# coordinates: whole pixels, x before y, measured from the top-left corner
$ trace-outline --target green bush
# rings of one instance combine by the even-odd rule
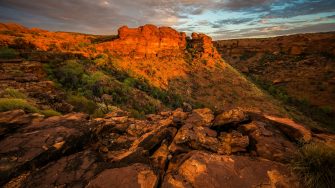
[[[97,108],[96,104],[92,101],[83,96],[77,95],[72,95],[68,97],[67,101],[74,106],[74,110],[80,112],[84,112],[89,114],[93,114],[94,112]]]
[[[4,98],[0,98],[0,112],[8,111],[16,109],[21,109],[27,112],[30,112],[35,113],[39,111],[37,108],[27,102],[26,100],[22,99]]]
[[[15,50],[10,48],[4,47],[2,48],[0,48],[0,58],[5,59],[14,59],[18,57],[19,53]]]
[[[145,113],[143,111],[139,111],[134,109],[129,109],[130,115],[130,116],[135,118],[138,119],[144,119],[145,117]]]
[[[92,115],[92,117],[97,118],[101,118],[105,116],[105,114],[102,109],[98,108],[100,109],[96,109]]]
[[[63,115],[61,113],[51,109],[47,109],[49,110],[41,110],[40,113],[41,113],[46,117],[58,116]]]
[[[6,89],[2,92],[0,93],[0,97],[6,98],[10,98],[25,99],[26,97],[27,96],[18,90],[12,88],[8,88]]]
[[[84,74],[84,69],[83,65],[79,63],[75,60],[67,60],[66,62],[65,60],[65,65],[53,71],[57,79],[64,87],[72,89],[81,87],[82,82],[82,77]]]
[[[297,174],[301,179],[305,186],[311,188],[332,188],[335,184],[335,148],[330,147],[322,143],[312,143],[304,145],[301,149],[299,153],[295,159],[291,163],[292,168]]]

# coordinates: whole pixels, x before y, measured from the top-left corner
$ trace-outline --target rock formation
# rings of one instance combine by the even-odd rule
[[[168,27],[161,27],[159,28],[153,25],[147,25],[137,28],[129,28],[126,26],[121,27],[118,31],[118,38],[110,42],[107,42],[97,46],[98,48],[111,51],[111,52],[119,55],[137,58],[152,57],[160,57],[168,55],[178,56],[182,55],[184,49],[186,45],[186,33],[180,33],[173,29]]]
[[[84,114],[72,114],[47,118],[31,114],[27,114],[20,110],[0,113],[0,127],[9,131],[0,133],[4,136],[0,141],[1,172],[1,184],[7,187],[46,187],[55,186],[78,187],[187,187],[252,187],[256,186],[265,187],[299,187],[299,183],[295,176],[290,172],[286,163],[296,152],[297,144],[286,137],[293,131],[301,135],[312,134],[309,130],[299,125],[282,122],[278,125],[274,119],[258,114],[242,112],[251,118],[248,122],[236,119],[233,114],[229,117],[230,112],[224,112],[226,120],[231,119],[235,126],[227,130],[212,129],[213,122],[223,115],[214,116],[212,111],[208,109],[196,109],[190,112],[184,112],[181,108],[177,110],[148,115],[146,120],[139,120],[128,117],[125,113],[116,113],[108,115],[104,118],[90,119]]]

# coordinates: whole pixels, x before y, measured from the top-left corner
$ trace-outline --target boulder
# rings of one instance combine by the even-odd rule
[[[236,127],[236,125],[247,122],[251,119],[249,117],[246,113],[239,109],[234,109],[227,111],[220,114],[215,117],[212,127],[213,129],[226,130]]]
[[[22,110],[12,110],[14,111],[0,112],[0,138],[1,138],[6,134],[10,132],[12,132],[19,128],[23,128],[24,127],[33,121],[33,119],[39,117],[37,116],[25,114],[26,113]]]
[[[287,162],[291,160],[298,148],[291,142],[274,126],[268,123],[263,122],[259,121],[252,121],[254,122],[240,126],[239,129],[245,134],[249,136],[250,140],[250,149],[255,150],[258,156],[264,158],[275,161],[283,162]]]
[[[193,110],[191,114],[190,114],[185,122],[186,123],[195,125],[200,126],[204,126],[209,127],[211,125],[214,118],[213,112],[209,109],[208,108],[205,108],[201,109],[197,109]]]
[[[276,126],[284,133],[288,136],[291,137],[289,138],[298,142],[305,142],[307,143],[311,141],[312,137],[311,131],[302,125],[299,124],[290,119],[277,117],[266,115],[265,117],[269,120]]]
[[[199,126],[192,124],[188,123],[184,125],[179,129],[177,134],[174,139],[172,144],[169,149],[170,149],[172,153],[185,152],[193,149],[200,150],[209,150],[213,152],[216,152],[218,148],[219,142],[217,138],[217,132],[205,126]]]
[[[96,176],[97,177],[90,181],[86,187],[87,188],[109,188],[113,187],[134,188],[155,188],[158,184],[158,179],[159,179],[152,169],[146,165],[138,163],[125,167],[109,169],[105,170]]]
[[[221,154],[230,154],[238,152],[245,152],[249,144],[249,140],[248,136],[244,136],[239,132],[234,130],[230,133],[222,132],[219,137],[220,143],[220,145],[218,149],[218,153]]]
[[[86,150],[72,155],[63,157],[57,161],[50,163],[42,168],[30,174],[27,178],[23,183],[24,187],[30,188],[45,187],[83,187],[101,171],[109,165],[102,161],[98,154],[90,150]]]
[[[175,168],[170,168],[165,177],[162,184],[162,188],[177,187],[194,187],[198,188],[203,187],[213,188],[238,187],[285,187],[289,188],[298,187],[299,185],[295,177],[290,172],[287,166],[279,163],[256,158],[252,159],[244,156],[230,156],[213,154],[197,151],[193,151],[184,156],[180,159],[176,161],[176,164],[170,164]]]
[[[81,149],[91,139],[90,126],[87,120],[87,115],[79,113],[77,114],[70,114],[63,116],[50,117],[39,122],[34,122],[12,134],[0,141],[0,184],[4,183],[14,176],[21,172],[23,170],[30,169],[44,165],[49,162],[58,158],[62,155]]]

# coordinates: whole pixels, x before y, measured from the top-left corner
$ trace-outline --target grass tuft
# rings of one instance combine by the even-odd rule
[[[0,93],[0,97],[7,98],[11,98],[24,99],[28,97],[23,93],[18,90],[12,88],[8,88],[6,89],[2,92]]]
[[[10,48],[5,47],[1,47],[3,48],[0,48],[0,59],[14,59],[18,57],[19,53],[15,50]]]
[[[45,116],[46,117],[59,116],[63,115],[61,113],[51,109],[46,109],[48,110],[42,110],[39,112]]]
[[[35,113],[39,111],[37,108],[27,102],[26,100],[22,99],[4,98],[0,98],[0,112],[8,111],[17,109],[21,109],[27,112]]]
[[[294,171],[301,179],[307,188],[331,188],[335,183],[335,148],[326,145],[321,143],[310,143],[312,144],[307,144],[301,147],[300,151],[296,158],[292,161],[291,166]]]

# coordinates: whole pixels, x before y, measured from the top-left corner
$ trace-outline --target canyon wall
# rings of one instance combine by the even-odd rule
[[[303,34],[292,35],[288,36],[283,36],[271,38],[247,39],[223,40],[215,41],[214,45],[223,56],[239,56],[246,52],[267,53],[265,52],[278,53],[283,53],[292,55],[313,54],[327,53],[330,54],[335,55],[335,35],[334,31],[329,33]]]

